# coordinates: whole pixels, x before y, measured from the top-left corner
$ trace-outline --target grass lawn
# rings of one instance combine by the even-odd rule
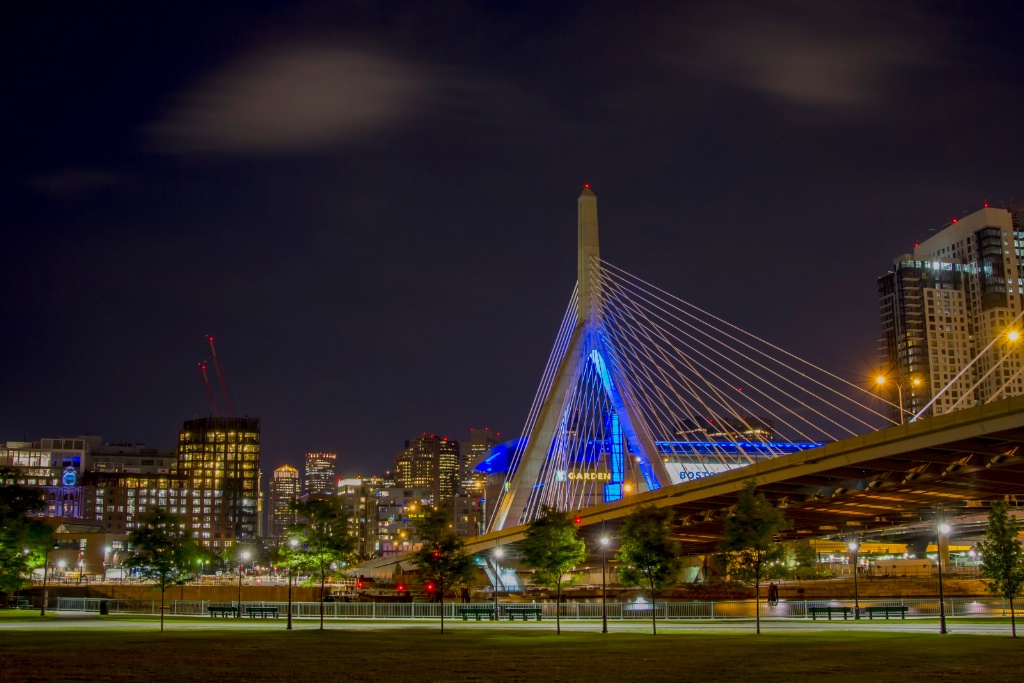
[[[99,620],[93,629],[4,630],[0,635],[0,678],[1,682],[84,681],[137,681],[141,683],[219,681],[451,681],[553,682],[558,681],[787,681],[811,678],[832,681],[954,680],[1021,681],[1024,642],[1007,637],[848,632],[753,635],[711,634],[630,634],[566,633],[560,636],[540,630],[460,630],[441,635],[431,628],[373,629],[271,631],[232,626],[210,630],[157,632],[153,621],[139,621],[139,629],[107,628]]]

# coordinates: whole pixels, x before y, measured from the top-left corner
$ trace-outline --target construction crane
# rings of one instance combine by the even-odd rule
[[[213,417],[218,417],[218,412],[212,387],[209,381],[207,371],[207,365],[206,361],[198,363],[198,364],[211,407]]]
[[[211,351],[214,366],[218,381],[223,397],[228,417],[234,417],[232,405],[229,398],[224,378],[214,343],[214,338],[210,335],[205,335]]]

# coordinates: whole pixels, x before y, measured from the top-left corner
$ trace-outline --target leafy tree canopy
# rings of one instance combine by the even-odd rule
[[[16,484],[17,470],[3,467],[0,471],[0,590],[11,593],[24,585],[31,570],[42,565],[47,550],[53,547],[54,537],[52,528],[41,520],[28,517],[30,513],[42,511],[46,504],[41,488]]]
[[[681,568],[680,549],[678,542],[674,540],[671,530],[672,512],[669,508],[660,508],[645,505],[626,517],[619,532],[620,548],[615,558],[621,563],[618,572],[619,581],[623,584],[647,588],[652,592],[652,598],[676,582]]]
[[[1024,584],[1024,548],[1019,540],[1019,524],[1017,519],[1009,514],[1008,504],[1004,501],[999,501],[990,508],[989,519],[985,539],[979,546],[982,555],[981,576],[990,579],[987,590],[1009,601],[1011,614],[1011,632],[1016,638],[1016,626],[1013,606],[1015,597],[1019,595]]]
[[[578,528],[568,513],[547,506],[543,506],[539,517],[528,525],[525,540],[519,544],[519,551],[525,564],[535,571],[533,580],[539,584],[557,590],[575,583],[579,577],[567,574],[586,559],[586,544],[580,537]]]
[[[162,592],[171,586],[182,585],[191,580],[197,569],[195,560],[204,556],[204,550],[192,540],[181,519],[164,508],[155,508],[140,517],[138,527],[128,535],[132,553],[124,560],[124,565],[135,570],[141,577],[155,582]]]
[[[443,602],[443,594],[449,589],[469,581],[474,569],[472,560],[466,553],[464,541],[456,534],[449,521],[450,517],[445,510],[431,509],[415,522],[416,533],[423,545],[412,555],[412,561],[419,568],[423,583],[432,583],[436,586],[435,599]]]

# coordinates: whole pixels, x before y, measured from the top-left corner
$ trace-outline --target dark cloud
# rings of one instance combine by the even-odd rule
[[[883,101],[897,77],[912,69],[927,67],[935,62],[934,29],[928,16],[916,14],[907,7],[892,8],[876,3],[825,4],[801,0],[764,2],[756,6],[736,2],[715,3],[713,13],[701,14],[683,30],[685,48],[673,55],[671,61],[698,76],[766,93],[788,104],[826,109],[861,110]]]
[[[162,150],[177,153],[273,153],[314,152],[345,143],[363,143],[372,135],[409,124],[436,110],[503,125],[509,123],[509,113],[525,121],[544,108],[504,83],[474,78],[468,71],[431,66],[378,52],[337,47],[299,44],[244,56],[208,76],[194,88],[182,94],[166,116],[150,128]]]
[[[379,54],[327,47],[295,46],[243,57],[210,75],[194,88],[184,93],[165,118],[152,127],[163,149],[181,153],[206,152],[234,152],[267,153],[316,150],[324,146],[352,140],[402,122],[417,111],[434,84],[431,74],[416,65]]]

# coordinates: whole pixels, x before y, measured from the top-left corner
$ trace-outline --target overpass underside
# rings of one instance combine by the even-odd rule
[[[1024,397],[1015,397],[835,442],[821,447],[754,463],[740,469],[631,496],[619,501],[583,508],[577,514],[588,537],[613,532],[620,520],[642,505],[672,508],[675,514],[674,529],[686,555],[712,552],[722,535],[724,518],[728,516],[744,483],[753,477],[759,491],[783,511],[791,526],[783,537],[788,540],[870,534],[930,522],[942,515],[953,523],[958,516],[982,514],[993,501],[1007,499],[1014,503],[1024,490]],[[526,526],[519,525],[470,539],[469,552],[478,553],[522,539]]]

